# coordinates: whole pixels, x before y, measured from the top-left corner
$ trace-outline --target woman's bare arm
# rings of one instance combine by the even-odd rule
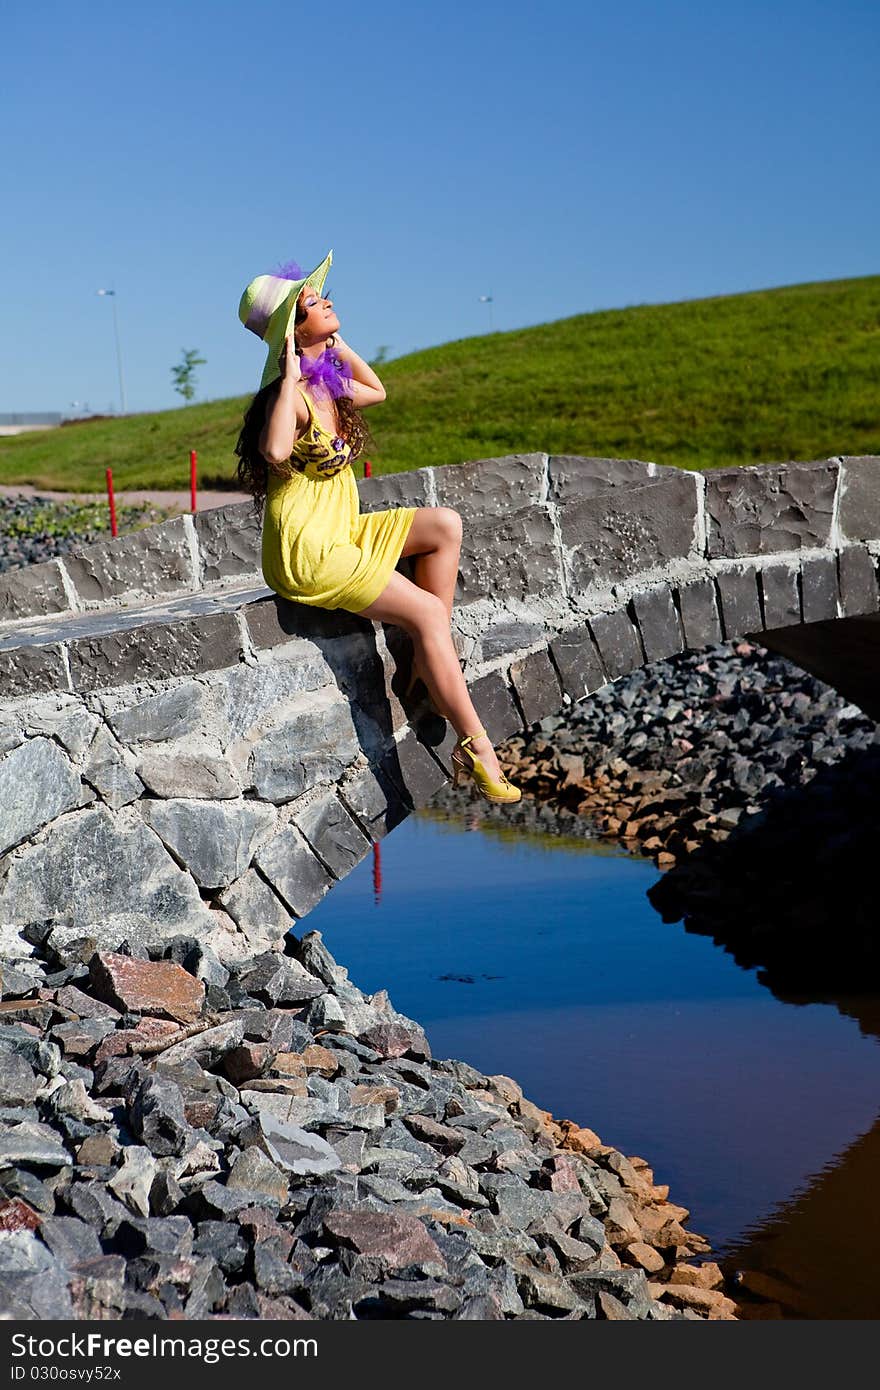
[[[289,457],[299,432],[308,422],[308,411],[299,388],[300,363],[289,338],[280,358],[282,376],[276,393],[269,399],[264,426],[258,444],[259,450],[270,466],[283,464]]]
[[[372,369],[337,333],[333,335],[335,340],[334,351],[345,361],[349,363],[352,371],[352,381],[351,385],[352,399],[357,406],[363,407],[378,403],[386,399],[386,392],[379,378]]]

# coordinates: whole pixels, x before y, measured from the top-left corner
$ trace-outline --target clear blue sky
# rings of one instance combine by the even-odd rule
[[[677,300],[878,272],[877,73],[880,60],[880,7],[875,0],[561,0],[551,5],[498,0],[310,4],[261,0],[153,0],[148,4],[6,0],[0,17],[3,69],[0,105],[4,209],[0,233],[7,308],[0,358],[0,411],[63,410],[76,400],[102,412],[119,402],[111,300],[95,295],[100,286],[116,289],[129,412],[181,405],[169,373],[185,346],[201,350],[197,399],[214,399],[257,389],[265,349],[237,320],[238,297],[250,278],[293,256],[310,269],[333,247],[332,290],[346,340],[368,357],[384,344],[391,356],[490,330],[488,293],[498,331],[608,307]]]

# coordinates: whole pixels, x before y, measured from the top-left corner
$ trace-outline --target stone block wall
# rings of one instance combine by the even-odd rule
[[[448,774],[452,735],[440,722],[411,724],[394,691],[409,662],[409,639],[397,629],[276,599],[261,579],[257,517],[246,503],[168,522],[0,577],[0,934],[50,919],[72,935],[95,934],[107,948],[131,937],[209,936],[220,957],[232,959],[276,942],[410,810],[429,801]],[[527,454],[365,480],[359,484],[363,510],[405,504],[456,507],[465,523],[453,629],[476,709],[496,742],[647,662],[740,635],[762,639],[876,618],[880,522],[879,458],[847,458],[692,472],[643,462]]]

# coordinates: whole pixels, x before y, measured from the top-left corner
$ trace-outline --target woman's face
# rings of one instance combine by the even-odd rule
[[[339,330],[340,324],[329,298],[320,294],[310,286],[305,286],[298,299],[298,304],[304,317],[296,329],[297,342],[304,347],[313,345]]]

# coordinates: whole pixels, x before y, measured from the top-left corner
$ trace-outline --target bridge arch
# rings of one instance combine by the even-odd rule
[[[179,934],[208,938],[223,959],[274,945],[410,811],[428,802],[448,776],[453,735],[443,727],[411,724],[397,694],[409,663],[409,640],[401,631],[352,616],[283,602],[261,582],[258,524],[248,503],[170,521],[0,576],[0,948],[30,924],[51,920],[64,935],[93,935],[103,947]],[[645,462],[535,453],[418,470],[359,482],[363,510],[401,504],[455,506],[466,522],[453,628],[476,708],[496,742],[648,663],[738,636],[756,640],[816,674],[875,717],[880,717],[875,671],[880,543],[880,458],[847,456],[697,472]]]

